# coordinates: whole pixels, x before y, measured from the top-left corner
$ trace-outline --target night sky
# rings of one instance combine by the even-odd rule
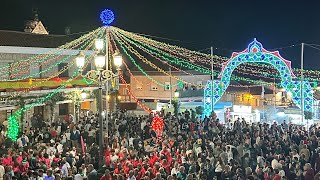
[[[256,37],[264,46],[268,50],[279,49],[281,55],[287,59],[293,61],[293,67],[300,67],[300,43],[319,44],[318,48],[320,49],[320,1],[314,0],[307,1],[297,0],[270,0],[266,1],[252,0],[223,0],[219,1],[209,0],[77,0],[3,0],[0,7],[0,29],[7,30],[23,31],[24,21],[32,18],[32,9],[37,7],[40,19],[52,34],[64,34],[64,28],[70,25],[72,33],[92,30],[100,26],[99,13],[105,8],[111,8],[115,13],[116,19],[113,25],[128,31],[141,33],[169,39],[155,39],[196,50],[201,50],[213,46],[216,54],[230,57],[232,50],[241,51]],[[305,52],[305,67],[320,70],[320,51],[306,45]],[[208,49],[202,52],[209,53]],[[286,46],[297,45],[292,47]]]

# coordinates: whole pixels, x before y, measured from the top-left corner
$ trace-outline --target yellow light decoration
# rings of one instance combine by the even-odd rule
[[[70,68],[76,62],[74,61],[70,61],[65,67],[53,75],[48,77],[49,78],[42,79],[39,81],[34,81],[36,82],[32,84],[32,86],[28,87],[21,85],[19,86],[26,87],[21,90],[21,87],[20,89],[16,89],[14,90],[19,92],[14,95],[10,96],[10,98],[6,98],[9,100],[17,96],[19,96],[22,94],[24,94],[32,90],[33,89],[41,87],[49,87],[43,84],[48,81],[49,81],[54,78],[57,77],[64,72]],[[84,50],[88,50],[93,44],[93,41],[91,41],[85,48]],[[74,85],[82,85],[80,84],[75,84],[69,83],[65,86],[70,87]],[[102,35],[102,34],[101,30],[100,33],[95,35],[93,38],[95,38]],[[7,82],[5,81],[0,81],[0,84],[3,82]],[[14,83],[16,82],[14,81],[10,81]],[[0,86],[1,88],[2,86],[0,85]],[[84,66],[83,69],[85,68]],[[31,85],[30,83],[28,84]]]
[[[149,53],[144,49],[139,48],[141,49],[139,50],[141,50],[146,53],[147,53],[151,56],[159,61],[160,61],[166,65],[169,66],[178,71],[180,71],[187,75],[190,75],[197,78],[198,79],[203,81],[207,81],[205,79],[201,78],[198,76],[185,71],[174,66],[167,62],[162,60],[154,55]],[[124,37],[119,34],[116,34],[121,36],[122,37],[117,36],[120,38],[124,41],[125,41]]]
[[[18,69],[14,71],[11,71],[10,74],[10,78],[12,81],[12,78],[16,77],[22,74],[28,73],[30,69],[28,68],[30,68],[30,64],[24,68],[25,70],[23,71]],[[85,36],[89,38],[83,39],[82,40],[77,43],[79,44],[74,44],[73,48],[79,46],[81,43],[91,41],[91,39],[95,37],[94,35],[96,35],[96,32],[101,33],[101,31],[101,30],[102,29],[98,29],[94,31],[92,33],[88,33],[91,35],[89,36]],[[46,63],[47,64],[51,61],[55,59],[56,59],[62,55],[63,54],[58,54],[60,55],[55,56],[50,59],[48,59],[44,61],[40,62],[42,63],[36,66],[39,66],[46,67]],[[62,61],[65,61],[69,58],[74,58],[71,55],[69,56]],[[18,73],[14,73],[14,72],[18,71]],[[39,74],[42,72],[37,73]],[[58,64],[57,62],[56,66]],[[100,31],[96,31],[99,30],[100,30]],[[62,62],[61,60],[60,62]],[[45,71],[44,69],[43,71]],[[19,79],[21,79],[20,77]]]
[[[160,72],[177,80],[193,86],[202,88],[205,86],[203,85],[199,85],[194,83],[188,82],[184,80],[183,79],[170,74],[171,73],[168,73],[164,70],[157,66],[153,63],[148,60],[144,57],[138,52],[134,49],[127,43],[123,41],[122,41],[116,37],[116,39],[117,39],[119,43],[120,42],[125,45],[125,46],[131,53],[135,55],[141,60],[145,63],[147,64],[154,69],[155,69]]]
[[[186,58],[183,59],[188,59],[193,62],[196,61],[199,63],[211,64],[211,55],[197,52],[164,43],[156,41],[146,37],[138,35],[137,34],[125,31],[118,28],[112,27],[112,31],[113,30],[127,36],[139,41],[150,46],[152,46],[165,51],[170,52],[170,54],[176,55],[180,57],[182,56]],[[251,76],[262,77],[270,79],[275,78],[281,78],[275,73],[273,73],[273,67],[268,65],[262,64],[245,64],[241,66],[235,71],[242,74],[252,75]],[[320,80],[319,75],[320,75],[320,71],[306,70],[305,69],[306,76],[310,79],[315,81],[319,81]],[[226,60],[228,59],[226,58],[217,56],[213,56],[216,61],[213,62],[216,66],[220,67],[220,64]],[[297,72],[301,71],[299,70],[301,69],[293,69]],[[266,72],[269,76],[265,76]],[[254,73],[259,73],[257,74],[252,74]],[[263,69],[266,68],[268,69]]]
[[[9,69],[10,67],[12,76],[17,72],[20,74],[26,71],[22,71],[22,70],[27,68],[29,71],[30,65],[34,62],[38,63],[42,59],[44,59],[53,55],[57,52],[62,50],[69,49],[74,45],[75,47],[77,42],[79,44],[88,40],[88,37],[93,37],[91,36],[97,33],[98,32],[102,30],[99,28],[95,30],[81,37],[70,42],[55,49],[51,51],[46,54],[43,54],[30,57],[29,58],[25,60],[21,60],[17,62],[11,64],[10,66],[0,67],[0,76],[7,73],[8,67]],[[45,63],[51,60],[53,59],[48,59],[50,60],[46,60]],[[34,66],[39,66],[38,64]],[[59,57],[61,55],[60,53]],[[39,64],[42,65],[44,64]]]

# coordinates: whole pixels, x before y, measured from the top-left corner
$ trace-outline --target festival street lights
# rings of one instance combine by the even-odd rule
[[[107,139],[108,137],[108,101],[107,99],[109,91],[108,82],[111,79],[116,77],[118,76],[108,69],[108,47],[106,42],[105,55],[102,51],[104,46],[104,41],[101,39],[96,39],[95,42],[95,47],[98,51],[98,52],[94,58],[94,63],[96,67],[96,70],[92,70],[88,72],[84,76],[89,79],[96,82],[97,83],[99,87],[97,100],[99,105],[98,107],[99,119],[99,166],[102,167],[103,165],[104,133],[103,129],[104,125],[103,120],[102,89],[104,82],[106,85],[106,110],[105,114],[106,122],[106,127]],[[80,69],[82,75],[82,68],[84,67],[85,61],[85,56],[81,51],[76,58],[76,64],[79,68]],[[122,63],[122,57],[120,53],[118,53],[113,56],[114,62],[114,63],[117,67],[119,70]]]
[[[180,92],[176,89],[174,93],[174,95],[177,105],[177,114],[181,113],[180,112],[180,101],[179,96],[180,98]]]

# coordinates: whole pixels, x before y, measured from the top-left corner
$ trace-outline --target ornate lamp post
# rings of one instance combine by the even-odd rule
[[[95,42],[96,50],[97,48],[98,52],[94,59],[94,63],[96,67],[96,70],[92,70],[88,72],[84,76],[89,79],[95,81],[98,85],[99,86],[97,99],[99,106],[98,105],[99,121],[99,166],[102,167],[103,165],[103,160],[104,138],[104,133],[103,129],[104,125],[103,120],[102,89],[104,83],[106,83],[107,84],[106,89],[106,97],[108,97],[108,82],[109,80],[118,76],[108,69],[108,65],[105,63],[108,62],[105,58],[109,55],[101,53],[104,44],[103,40],[99,39],[98,38]],[[84,55],[81,51],[78,56],[76,58],[76,64],[79,68],[81,72],[84,66],[85,62],[85,57]],[[119,52],[118,54],[115,54],[114,59],[114,63],[119,69],[122,63],[122,57]],[[107,138],[108,136],[108,107],[106,107],[105,118],[106,116]],[[106,98],[107,102],[105,103],[108,103],[108,101]],[[106,66],[106,69],[103,68]]]

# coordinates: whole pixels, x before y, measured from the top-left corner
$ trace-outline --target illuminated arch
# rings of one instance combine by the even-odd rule
[[[301,104],[301,81],[294,81],[296,78],[291,68],[291,62],[281,57],[278,51],[271,52],[264,49],[261,43],[254,39],[254,41],[249,44],[247,49],[243,51],[238,53],[234,52],[229,60],[223,64],[222,70],[218,78],[221,80],[214,80],[212,87],[211,81],[208,81],[204,92],[204,112],[206,116],[211,114],[213,105],[217,103],[222,96],[226,90],[230,83],[230,79],[233,71],[238,66],[243,63],[264,63],[269,64],[275,67],[280,74],[281,80],[281,86],[288,92],[292,92],[292,99],[295,104],[300,108]],[[311,86],[308,81],[304,81],[303,83],[304,111],[312,111],[313,103],[313,95]],[[210,89],[213,87],[213,91]]]

